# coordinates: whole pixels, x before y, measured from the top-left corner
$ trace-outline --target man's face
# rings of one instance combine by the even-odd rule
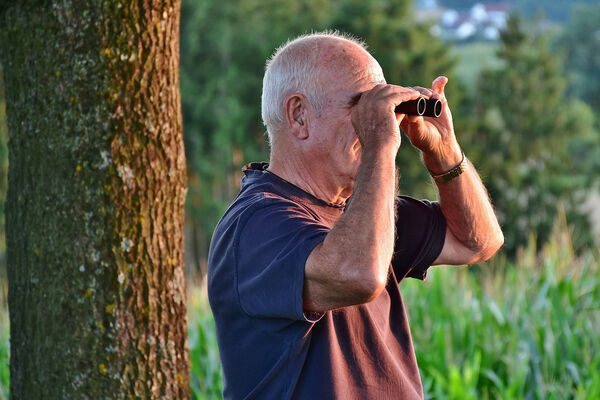
[[[316,133],[316,141],[314,149],[326,168],[331,172],[332,178],[351,193],[361,157],[361,146],[351,120],[352,110],[356,103],[359,94],[385,82],[381,68],[374,58],[355,45],[348,45],[340,58],[333,54],[329,63],[326,58],[322,79],[327,88],[325,105],[316,115],[312,128]]]

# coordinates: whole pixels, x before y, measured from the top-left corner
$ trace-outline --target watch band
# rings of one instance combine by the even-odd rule
[[[464,151],[462,151],[462,159],[460,163],[455,167],[444,173],[439,175],[434,175],[430,173],[436,183],[445,183],[449,182],[460,175],[464,172],[467,166],[467,160],[465,156]]]

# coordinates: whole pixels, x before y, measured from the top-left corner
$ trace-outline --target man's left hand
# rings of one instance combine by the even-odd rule
[[[444,88],[449,80],[444,76],[440,76],[433,81],[431,89],[420,87],[413,87],[413,89],[418,91],[427,98],[439,99],[442,103],[442,113],[438,118],[417,116],[406,116],[401,123],[401,127],[406,134],[413,145],[422,151],[426,165],[433,174],[443,173],[460,163],[462,156],[461,150],[456,140],[454,132],[452,117],[444,92]]]

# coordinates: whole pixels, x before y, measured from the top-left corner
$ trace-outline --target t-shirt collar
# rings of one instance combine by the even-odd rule
[[[288,186],[290,190],[296,192],[301,197],[305,197],[317,203],[338,209],[345,210],[346,204],[341,205],[330,203],[318,198],[272,172],[268,170],[269,164],[268,162],[252,162],[245,165],[242,169],[245,176],[243,181],[257,179],[263,177],[269,177],[276,180],[280,183]],[[241,184],[244,185],[245,181]]]

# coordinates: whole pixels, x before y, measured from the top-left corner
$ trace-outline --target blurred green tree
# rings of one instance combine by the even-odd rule
[[[559,48],[565,55],[564,59],[566,72],[570,74],[571,81],[568,88],[570,94],[587,102],[595,109],[600,109],[600,4],[580,5],[575,7],[565,28],[557,43]]]
[[[589,178],[577,167],[579,163],[589,163],[593,160],[582,160],[571,153],[583,142],[588,143],[597,135],[593,127],[593,117],[586,106],[578,102],[567,100],[564,91],[566,83],[559,56],[552,51],[545,36],[531,34],[524,30],[522,19],[515,13],[507,22],[507,28],[501,35],[502,43],[497,56],[505,62],[501,68],[484,72],[479,80],[477,96],[474,102],[477,112],[475,127],[470,143],[474,148],[473,157],[487,183],[488,188],[497,208],[506,237],[505,248],[513,252],[519,244],[526,243],[527,234],[536,233],[540,242],[546,241],[555,218],[557,205],[560,201],[568,208],[571,223],[577,220],[581,227],[588,223],[578,208],[577,197],[589,187]],[[590,240],[583,229],[580,241]]]

